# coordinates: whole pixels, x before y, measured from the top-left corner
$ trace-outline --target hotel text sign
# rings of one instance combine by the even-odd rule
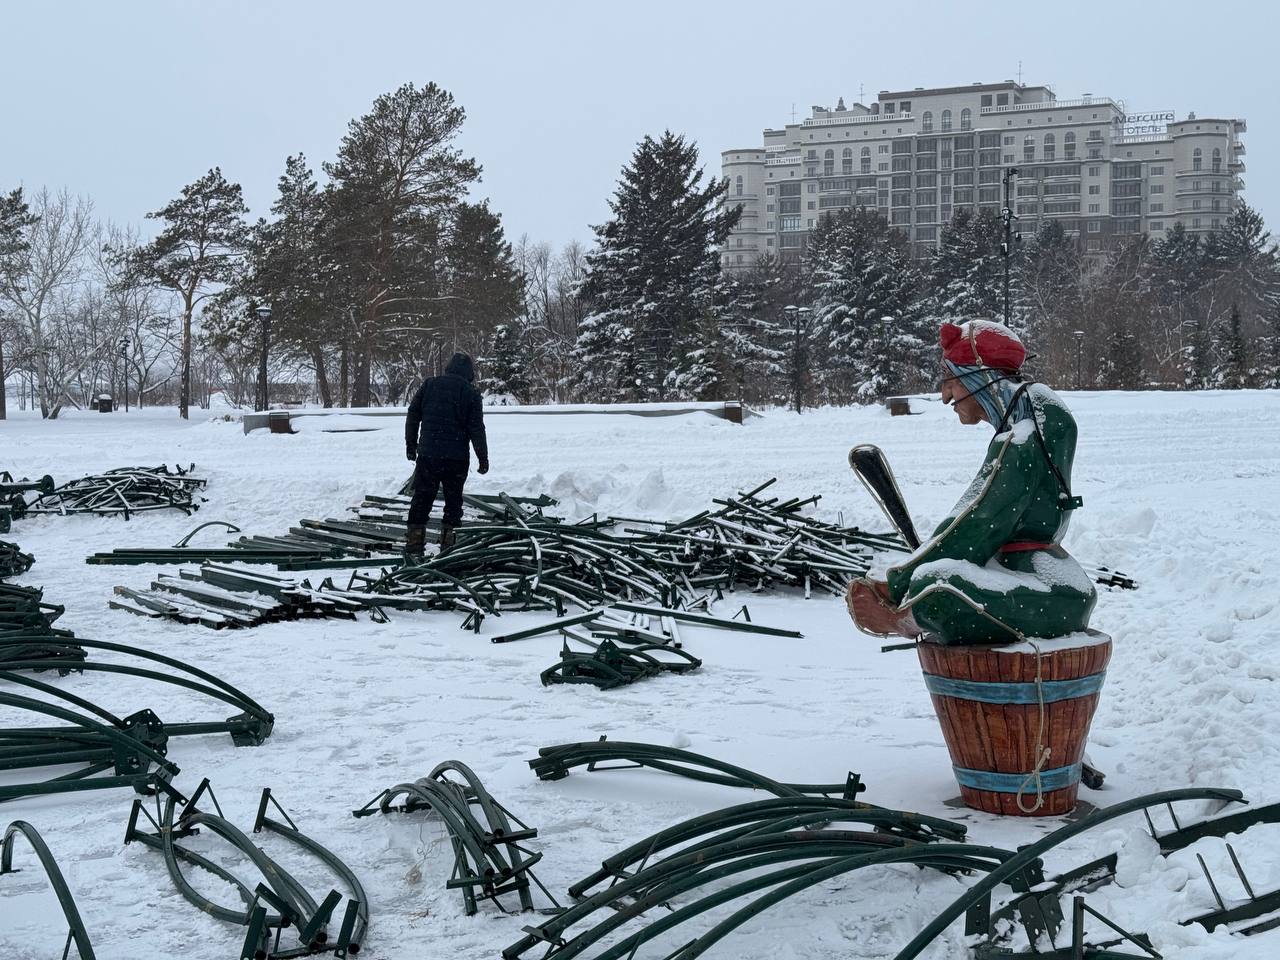
[[[1171,110],[1123,114],[1115,118],[1114,123],[1120,136],[1136,136],[1150,134],[1164,134],[1168,124],[1175,121],[1175,113]]]

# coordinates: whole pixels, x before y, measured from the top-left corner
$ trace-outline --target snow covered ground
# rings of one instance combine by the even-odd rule
[[[496,958],[530,920],[487,907],[465,918],[459,893],[443,888],[452,857],[441,825],[418,816],[354,819],[349,814],[390,784],[418,778],[447,758],[468,762],[498,799],[539,830],[540,878],[557,893],[598,866],[602,857],[675,820],[755,797],[651,772],[575,773],[560,782],[539,782],[524,763],[540,746],[606,735],[687,747],[789,781],[837,780],[856,770],[876,804],[965,820],[973,841],[1014,848],[1054,824],[1004,820],[944,805],[958,794],[936,720],[912,653],[880,654],[878,640],[855,633],[838,598],[747,597],[754,620],[803,629],[803,641],[685,629],[686,647],[706,661],[702,671],[604,692],[587,687],[541,687],[537,673],[557,658],[554,636],[494,647],[486,636],[537,622],[537,614],[489,620],[481,637],[460,630],[456,614],[398,613],[390,623],[309,621],[228,633],[135,618],[106,608],[113,585],[146,586],[155,568],[86,566],[85,555],[120,545],[170,545],[201,520],[225,519],[258,534],[282,532],[302,517],[339,515],[367,492],[391,492],[408,473],[397,419],[370,420],[371,432],[325,433],[322,418],[301,419],[296,436],[241,432],[238,422],[179,422],[172,410],[70,415],[50,424],[14,410],[0,426],[0,470],[65,479],[117,465],[194,462],[209,479],[208,502],[195,518],[155,514],[132,519],[36,518],[19,522],[8,536],[37,558],[20,582],[44,586],[46,600],[68,607],[61,624],[88,638],[124,640],[186,658],[236,683],[276,714],[275,735],[261,748],[234,749],[226,737],[187,738],[170,743],[183,791],[209,776],[230,819],[251,826],[260,789],[269,786],[302,829],[341,855],[365,882],[373,917],[363,956],[374,958]],[[1183,785],[1239,786],[1254,803],[1280,799],[1280,393],[1192,394],[1067,394],[1082,432],[1073,487],[1085,500],[1066,542],[1080,560],[1115,567],[1139,579],[1138,592],[1102,590],[1094,622],[1116,641],[1089,752],[1109,776],[1097,805]],[[472,489],[558,496],[568,517],[596,512],[667,518],[696,513],[714,498],[776,476],[784,494],[822,493],[817,515],[884,530],[886,524],[844,464],[851,443],[876,442],[888,453],[919,528],[931,528],[972,477],[988,440],[987,427],[963,428],[935,401],[920,416],[891,418],[880,408],[768,414],[741,427],[706,415],[664,419],[576,416],[493,417],[490,427],[493,471]],[[121,844],[132,795],[120,790],[12,802],[0,808],[0,825],[21,817],[40,828],[59,860],[103,960],[156,956],[219,960],[238,955],[240,932],[191,908],[172,887],[158,852]],[[780,905],[721,944],[714,956],[745,958],[889,957],[970,882],[904,867],[859,872]],[[1164,861],[1134,815],[1052,854],[1050,871],[1120,849],[1121,881],[1090,901],[1126,928],[1149,931],[1164,956],[1195,959],[1276,956],[1280,933],[1240,941],[1171,922],[1214,906],[1192,854],[1204,844]],[[21,959],[61,955],[62,928],[36,869],[0,879],[0,953]],[[121,711],[149,705],[164,719],[187,719],[198,703],[182,694],[95,677],[56,680]],[[1280,827],[1257,828],[1239,851],[1256,890],[1280,887]],[[958,923],[928,955],[967,957]],[[1219,870],[1228,900],[1244,896],[1229,870]],[[681,941],[669,938],[642,955],[661,956]],[[211,890],[225,904],[236,903],[232,890]],[[303,871],[322,892],[332,881]]]

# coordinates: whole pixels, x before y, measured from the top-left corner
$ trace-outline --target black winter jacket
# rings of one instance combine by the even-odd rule
[[[417,450],[417,456],[469,461],[469,444],[474,447],[478,461],[488,461],[487,441],[483,419],[482,397],[473,385],[474,369],[469,355],[458,353],[451,358],[444,375],[425,380],[416,393],[409,407],[405,430],[406,446]]]

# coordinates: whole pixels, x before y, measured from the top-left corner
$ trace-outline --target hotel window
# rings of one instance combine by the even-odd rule
[[[1076,134],[1073,132],[1067,132],[1064,136],[1064,159],[1074,159],[1076,146]]]
[[[852,148],[845,147],[842,152],[842,174],[853,174],[853,153]]]
[[[1163,164],[1159,166],[1152,166],[1150,169],[1150,176],[1160,176],[1164,174],[1164,169]]]
[[[1154,213],[1158,213],[1163,212],[1164,208],[1163,202],[1153,202],[1149,204],[1149,212]]]
[[[735,189],[735,194],[741,196],[744,191],[744,183],[742,175],[738,175],[736,178]]]
[[[1164,230],[1164,226],[1163,221],[1152,221],[1150,225],[1150,229],[1154,232],[1159,232]]]
[[[940,126],[942,132],[948,132],[952,130],[952,113],[950,109],[942,111],[941,116],[941,122]]]
[[[1056,160],[1056,139],[1053,133],[1045,134],[1043,147],[1044,159],[1047,163]]]
[[[885,143],[878,144],[878,154],[888,154],[890,151],[889,144]]]
[[[1087,228],[1088,233],[1101,233],[1101,225],[1100,221],[1089,221]]]
[[[1217,173],[1221,172],[1221,152],[1220,148],[1214,147],[1212,155],[1212,166],[1213,172]]]
[[[926,133],[931,133],[933,130],[933,113],[930,111],[925,111],[922,116],[921,132]]]
[[[1089,195],[1100,195],[1100,185],[1094,184],[1088,187],[1088,191]]]
[[[823,169],[823,174],[830,177],[834,172],[834,150],[828,149],[824,152]]]
[[[1151,184],[1149,190],[1150,194],[1162,194],[1164,191],[1164,184]]]
[[[1088,212],[1092,214],[1100,213],[1100,203],[1088,203]]]
[[[766,189],[766,195],[771,196],[775,195],[775,190],[774,186],[768,186]]]
[[[861,150],[860,159],[860,172],[864,174],[871,172],[871,153],[869,147],[864,146]],[[880,145],[883,147],[888,145]]]
[[[961,131],[967,131],[972,129],[971,112],[970,108],[965,107],[961,112],[960,127]]]
[[[1091,177],[1098,177],[1100,174],[1100,167],[1096,166],[1089,166],[1088,169],[1088,175]]]
[[[1193,152],[1193,170],[1197,171],[1202,169],[1202,149],[1197,147]]]

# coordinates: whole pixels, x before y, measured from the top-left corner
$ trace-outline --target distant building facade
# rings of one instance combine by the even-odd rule
[[[1132,115],[1120,102],[1101,96],[1059,101],[1048,87],[1008,82],[905,91],[881,91],[872,105],[813,107],[811,118],[764,131],[762,147],[723,151],[721,172],[730,184],[726,204],[743,206],[743,216],[721,253],[727,269],[747,269],[763,254],[798,261],[821,214],[849,207],[875,208],[908,236],[918,256],[935,249],[942,229],[960,206],[999,212],[1003,206],[1002,178],[1007,167],[1018,169],[1014,203],[1023,235],[1035,232],[1044,221],[1057,219],[1086,252],[1102,251],[1106,237],[1147,233],[1156,238],[1179,222],[1190,232],[1205,233],[1221,227],[1243,189],[1245,120],[1190,116],[1176,121],[1172,109]]]

